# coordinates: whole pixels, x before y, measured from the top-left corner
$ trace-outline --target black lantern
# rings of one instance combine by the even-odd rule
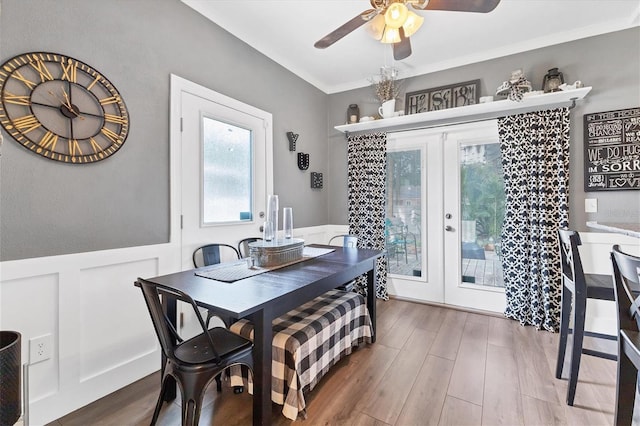
[[[347,111],[347,124],[351,124],[358,123],[359,121],[359,108],[357,104],[350,104]]]
[[[551,68],[544,77],[543,82],[543,89],[545,93],[560,91],[559,85],[563,85],[564,81],[562,72],[558,72],[558,68]]]

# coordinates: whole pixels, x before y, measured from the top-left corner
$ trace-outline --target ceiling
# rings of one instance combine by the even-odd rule
[[[391,46],[380,43],[368,35],[364,25],[325,50],[313,48],[315,42],[347,21],[370,7],[369,0],[181,0],[186,4],[260,52],[326,93],[334,93],[369,85],[371,77],[378,74],[381,66],[394,66],[399,70],[401,78],[432,72],[640,25],[640,2],[636,0],[502,0],[495,10],[487,14],[439,11],[417,11],[425,19],[423,26],[410,38],[413,54],[403,61],[394,61]]]

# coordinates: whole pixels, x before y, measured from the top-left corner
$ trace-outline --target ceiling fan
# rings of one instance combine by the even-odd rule
[[[416,32],[422,24],[424,18],[410,10],[407,5],[416,11],[427,10],[435,10],[486,13],[492,11],[501,0],[369,0],[372,8],[364,11],[318,41],[313,45],[317,48],[323,49],[333,44],[345,36],[366,23],[370,22],[369,31],[375,38],[383,43],[393,43],[394,60],[403,60],[412,54],[409,37]]]

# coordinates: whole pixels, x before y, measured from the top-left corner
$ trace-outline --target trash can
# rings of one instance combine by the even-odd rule
[[[21,414],[21,337],[20,333],[12,331],[0,331],[0,425],[14,425],[18,420]]]

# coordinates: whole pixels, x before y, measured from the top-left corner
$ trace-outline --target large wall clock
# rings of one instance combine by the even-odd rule
[[[0,123],[9,134],[25,147],[35,153],[53,160],[75,164],[91,163],[102,160],[114,154],[125,142],[129,129],[129,114],[120,94],[107,78],[90,66],[78,60],[61,54],[38,52],[32,52],[17,56],[5,62],[0,68]]]

